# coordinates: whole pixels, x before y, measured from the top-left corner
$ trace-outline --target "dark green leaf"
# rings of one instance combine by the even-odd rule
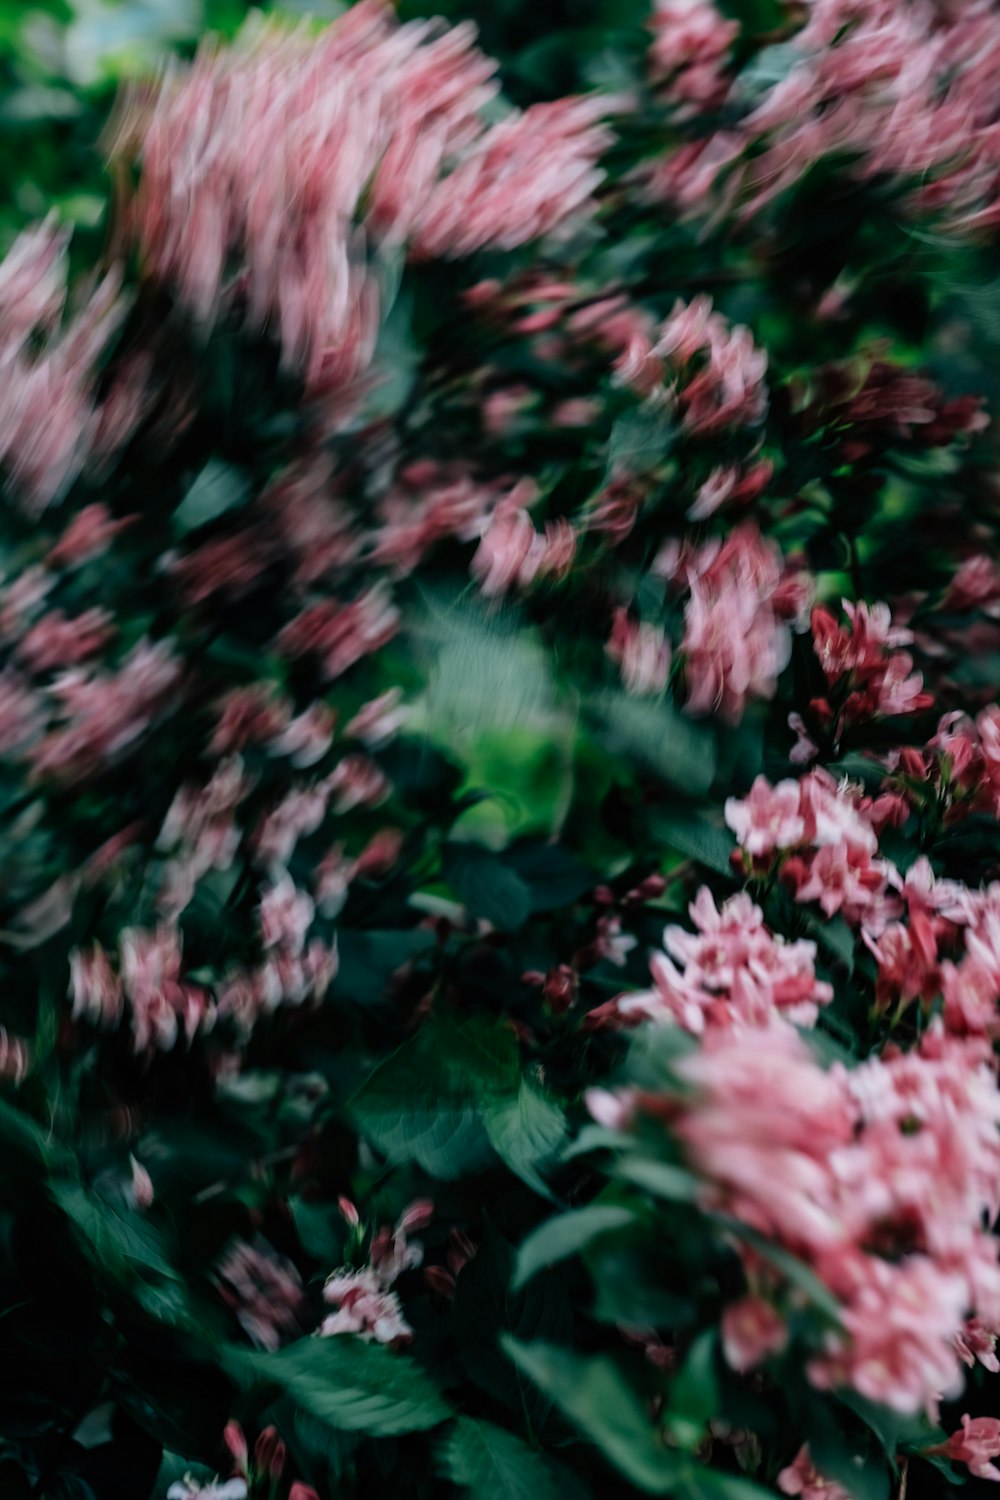
[[[715,776],[716,752],[714,736],[710,727],[685,717],[667,700],[657,701],[636,698],[615,690],[601,695],[592,706],[603,729],[603,737],[610,752],[622,756],[653,773],[670,785],[692,797],[704,795],[709,789]]]
[[[524,1340],[569,1338],[573,1320],[566,1288],[557,1277],[540,1275],[517,1292],[511,1288],[514,1260],[513,1248],[488,1220],[486,1232],[476,1256],[466,1265],[458,1278],[454,1303],[454,1328],[463,1368],[474,1383],[505,1404],[512,1413],[522,1415],[526,1400],[536,1420],[543,1421],[547,1407],[503,1354],[500,1344],[501,1337],[510,1334]]]
[[[554,1467],[545,1456],[533,1451],[514,1435],[490,1422],[461,1417],[447,1432],[439,1448],[439,1457],[443,1474],[451,1483],[472,1493],[480,1500],[543,1500],[568,1500],[569,1493]]]
[[[503,853],[503,863],[513,870],[529,889],[531,913],[552,911],[571,904],[599,883],[597,875],[572,854],[555,844],[534,841],[520,843]]]
[[[683,1168],[669,1163],[638,1156],[630,1156],[618,1160],[613,1167],[614,1175],[627,1181],[658,1197],[668,1201],[692,1203],[697,1201],[701,1186],[697,1177]]]
[[[563,1214],[540,1225],[522,1245],[518,1254],[513,1284],[515,1288],[522,1286],[539,1271],[579,1253],[596,1239],[610,1231],[624,1229],[634,1223],[634,1215],[629,1209],[610,1204],[594,1204],[587,1207]]]
[[[643,1401],[630,1387],[619,1367],[608,1357],[583,1358],[567,1350],[544,1343],[525,1344],[514,1337],[504,1337],[503,1346],[510,1358],[555,1404],[586,1440],[592,1441],[624,1476],[641,1490],[655,1494],[672,1494],[684,1466],[679,1456],[667,1451],[649,1418]]]
[[[231,1348],[225,1361],[235,1377],[257,1386],[280,1389],[308,1413],[335,1428],[384,1437],[429,1429],[447,1419],[451,1410],[434,1383],[412,1359],[378,1344],[367,1344],[348,1334],[331,1338],[305,1338],[277,1353],[257,1353]]]
[[[335,993],[361,1005],[376,1004],[385,997],[389,980],[396,971],[434,945],[433,934],[422,929],[394,931],[342,929],[337,933],[339,964],[335,985]]]
[[[708,869],[725,876],[732,876],[733,868],[730,857],[735,847],[734,840],[728,829],[712,822],[705,816],[679,809],[653,813],[650,819],[650,827],[653,835],[674,850]]]
[[[505,1095],[485,1101],[483,1119],[488,1137],[498,1155],[524,1181],[543,1196],[551,1196],[540,1173],[558,1153],[566,1137],[566,1123],[562,1109],[538,1087],[527,1079],[521,1079],[516,1096]]]
[[[516,931],[527,920],[532,908],[532,894],[529,885],[498,856],[474,845],[450,844],[444,850],[444,874],[459,900],[475,915],[484,918],[502,931]]]
[[[174,525],[181,534],[188,534],[245,503],[249,489],[247,478],[242,472],[213,459],[202,470],[192,484],[173,516]]]
[[[794,1286],[803,1293],[814,1307],[835,1323],[839,1323],[841,1312],[840,1304],[832,1293],[807,1265],[782,1247],[773,1243],[764,1236],[737,1219],[720,1218],[720,1222],[733,1234],[750,1245],[759,1256],[770,1263]]]
[[[96,1264],[113,1276],[128,1268],[150,1270],[172,1279],[179,1278],[167,1255],[161,1239],[154,1229],[133,1213],[118,1212],[80,1184],[57,1181],[50,1188],[53,1198],[71,1221],[78,1237],[83,1241]]]
[[[841,916],[837,916],[831,919],[809,912],[804,914],[807,928],[816,941],[834,960],[845,968],[849,977],[853,974],[856,942],[855,935]]]
[[[674,1437],[683,1447],[696,1448],[703,1438],[708,1421],[719,1411],[720,1393],[716,1362],[718,1335],[714,1328],[699,1335],[690,1348],[679,1371],[671,1382],[669,1402],[669,1420]]]

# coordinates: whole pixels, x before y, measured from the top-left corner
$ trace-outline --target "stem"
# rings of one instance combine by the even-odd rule
[[[846,538],[849,550],[851,578],[856,600],[860,601],[864,600],[865,592],[856,538],[853,534]]]
[[[900,1482],[897,1500],[906,1500],[908,1477],[908,1457],[904,1457],[901,1462],[900,1469]]]

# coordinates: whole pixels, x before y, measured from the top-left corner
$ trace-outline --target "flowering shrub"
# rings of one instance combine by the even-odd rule
[[[446,7],[438,22],[363,0],[324,25],[260,15],[127,81],[100,135],[108,182],[102,244],[55,212],[18,225],[0,265],[0,1134],[3,1144],[0,1490],[70,1500],[325,1500],[334,1496],[662,1494],[685,1500],[935,1496],[1000,1478],[1000,1355],[1000,771],[996,260],[1000,9],[992,0],[719,0]]]

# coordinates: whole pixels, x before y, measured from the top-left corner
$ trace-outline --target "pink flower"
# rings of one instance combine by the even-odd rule
[[[137,1208],[143,1211],[152,1205],[154,1198],[154,1189],[148,1170],[133,1157],[130,1157],[132,1198]]]
[[[388,585],[381,580],[347,604],[330,598],[308,608],[281,631],[277,646],[284,655],[294,658],[313,653],[319,657],[326,677],[334,680],[365,657],[381,648],[395,635],[399,625],[399,614],[393,602]]]
[[[960,1333],[956,1336],[956,1347],[962,1361],[971,1368],[978,1362],[991,1373],[1000,1373],[1000,1360],[996,1354],[997,1333],[988,1329],[979,1319],[969,1319]]]
[[[223,1481],[217,1479],[207,1483],[200,1482],[187,1475],[183,1480],[173,1483],[167,1491],[167,1500],[246,1500],[247,1488],[245,1480],[239,1477]]]
[[[801,1497],[801,1500],[851,1500],[850,1495],[842,1486],[822,1476],[813,1464],[807,1446],[802,1446],[793,1463],[782,1470],[777,1477],[778,1487],[784,1494]]]
[[[50,689],[60,720],[33,750],[32,762],[36,772],[74,783],[120,760],[167,706],[180,678],[180,665],[166,644],[142,641],[129,653],[113,676],[77,667],[60,675]]]
[[[806,840],[806,823],[802,814],[800,788],[797,782],[789,780],[782,781],[773,786],[762,776],[758,775],[746,799],[729,798],[725,805],[725,821],[735,834],[738,843],[753,859],[764,858],[776,852],[793,849]]]
[[[105,611],[97,607],[69,620],[59,609],[48,612],[23,636],[18,645],[18,654],[33,672],[42,673],[75,666],[101,651],[114,634],[111,616]]]
[[[114,520],[106,506],[96,501],[78,511],[74,516],[59,540],[48,555],[47,561],[50,566],[72,568],[90,560],[104,552],[116,535],[131,523],[127,520]]]
[[[940,1452],[953,1461],[967,1464],[971,1473],[977,1478],[1000,1481],[1000,1470],[990,1460],[1000,1455],[1000,1420],[988,1417],[972,1418],[967,1414],[962,1417],[962,1428],[950,1436],[946,1443],[931,1451]]]
[[[345,733],[359,739],[370,749],[381,747],[393,739],[406,722],[406,709],[401,706],[402,693],[400,689],[392,688],[367,703],[351,718],[346,727]]]
[[[671,656],[669,644],[662,630],[648,624],[633,621],[625,608],[618,608],[614,614],[612,632],[606,646],[607,654],[619,665],[626,690],[639,695],[657,694],[663,691],[668,681]]]
[[[688,112],[717,106],[725,96],[728,86],[723,72],[733,42],[739,33],[739,24],[722,16],[710,0],[657,0],[650,26],[654,32],[654,40],[649,52],[650,71],[655,81],[663,84],[668,98],[691,107]]]
[[[951,580],[942,602],[944,608],[964,611],[979,608],[994,614],[1000,602],[1000,572],[994,560],[982,553],[968,558],[962,563]]]
[[[471,570],[485,597],[494,597],[507,592],[512,588],[525,589],[537,579],[548,577],[559,581],[569,571],[575,552],[575,536],[569,523],[563,519],[547,523],[544,535],[537,533],[527,512],[518,502],[520,493],[516,489],[496,507],[485,529],[471,564]]]
[[[32,743],[43,730],[45,721],[44,700],[21,675],[10,667],[0,672],[0,755],[13,758],[28,751]]]
[[[761,912],[743,892],[732,897],[717,910],[711,892],[704,886],[688,910],[697,931],[693,934],[672,925],[664,933],[665,953],[655,953],[650,962],[655,988],[647,993],[623,995],[615,1002],[615,1017],[628,1025],[643,1017],[677,1023],[695,1035],[713,1027],[769,1025],[779,1012],[800,1027],[815,1024],[818,1006],[832,1000],[832,987],[815,978],[815,944],[805,941],[787,943],[773,936],[764,925]]]
[[[604,175],[594,165],[613,138],[597,121],[614,107],[612,101],[580,98],[540,103],[500,121],[475,142],[453,170],[434,187],[414,222],[414,249],[422,256],[464,256],[488,244],[507,250],[564,229],[580,214],[593,211],[592,198]]]
[[[735,530],[721,546],[712,542],[678,563],[678,576],[684,578],[691,593],[684,614],[684,634],[681,647],[684,657],[688,712],[698,714],[716,712],[730,722],[739,723],[749,700],[771,698],[791,650],[788,631],[775,606],[782,575],[780,554],[750,525]]]
[[[724,1353],[729,1365],[740,1374],[755,1367],[771,1354],[778,1353],[786,1346],[788,1334],[784,1319],[770,1303],[755,1295],[749,1295],[738,1302],[730,1304],[723,1313],[721,1333]]]
[[[325,703],[317,702],[286,724],[279,734],[270,742],[269,749],[272,754],[289,756],[292,764],[298,768],[307,768],[322,759],[332,745],[336,718],[334,713]]]
[[[385,1289],[378,1275],[371,1269],[355,1270],[345,1268],[333,1274],[325,1284],[323,1294],[325,1300],[336,1308],[335,1312],[325,1318],[319,1330],[320,1336],[327,1337],[347,1333],[354,1334],[366,1342],[401,1344],[412,1340],[414,1330],[405,1322],[399,1300],[395,1293]]]
[[[302,953],[307,935],[315,913],[314,903],[307,894],[298,890],[287,873],[283,872],[275,883],[266,887],[262,895],[258,915],[264,949],[278,947],[291,956],[298,956]]]
[[[768,403],[766,383],[767,355],[755,345],[750,329],[741,326],[731,328],[712,308],[711,299],[701,295],[688,304],[678,301],[670,317],[661,327],[651,355],[678,373],[677,398],[686,430],[706,438],[730,426],[755,426],[765,417]]]
[[[73,1001],[72,1018],[77,1019],[84,1016],[93,1024],[108,1029],[115,1027],[121,1018],[124,1004],[121,982],[115,973],[107,956],[100,944],[94,943],[89,951],[75,949],[70,957],[70,991]]]
[[[28,514],[37,515],[60,497],[83,470],[94,445],[97,429],[95,386],[97,360],[124,318],[125,306],[119,294],[121,276],[116,270],[91,289],[89,297],[62,329],[57,328],[66,300],[66,236],[51,221],[19,237],[0,266],[0,462],[7,468],[15,495]],[[33,332],[47,335],[37,348],[30,343]]]
[[[30,1047],[24,1040],[7,1032],[6,1028],[0,1026],[0,1078],[19,1086],[27,1076],[30,1069],[32,1056]]]
[[[305,1313],[305,1293],[298,1271],[291,1262],[277,1254],[269,1244],[261,1239],[252,1245],[238,1239],[232,1243],[216,1267],[214,1279],[222,1298],[233,1311],[243,1330],[257,1347],[272,1351],[302,1335],[301,1321]]]

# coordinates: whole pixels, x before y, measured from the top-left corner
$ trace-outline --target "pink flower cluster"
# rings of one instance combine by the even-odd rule
[[[721,18],[712,26],[709,5],[692,7],[698,19],[676,30],[675,89],[684,90],[683,45],[689,50],[693,89],[719,89],[717,96],[743,102],[744,114],[736,123],[681,146],[653,172],[654,189],[686,207],[702,208],[721,174],[729,173],[722,202],[742,201],[744,214],[751,217],[797,183],[819,159],[836,156],[858,179],[889,178],[903,185],[912,211],[935,214],[952,227],[967,233],[996,224],[1000,165],[992,81],[1000,59],[1000,18],[990,0],[952,6],[918,6],[903,0],[813,0],[806,24],[787,45],[792,64],[776,81],[749,89],[737,83],[728,90],[722,68],[729,43]],[[650,66],[659,72],[662,41],[651,48]]]
[[[722,16],[711,0],[657,0],[650,24],[655,36],[648,55],[651,76],[671,102],[684,107],[684,114],[718,106],[728,91],[726,66],[733,43],[739,33],[739,24]]]
[[[614,366],[619,381],[648,397],[669,381],[686,432],[708,439],[730,428],[757,426],[767,413],[768,399],[766,382],[767,354],[755,344],[750,330],[743,325],[733,327],[714,309],[710,298],[702,294],[686,304],[680,299],[654,338],[637,327]]]
[[[1000,1270],[997,1240],[982,1226],[997,1214],[1000,1159],[1000,1101],[993,1069],[983,1048],[949,1038],[940,1026],[931,1029],[919,1051],[874,1057],[850,1072],[836,1065],[825,1073],[792,1028],[772,1026],[738,1032],[725,1028],[707,1030],[699,1053],[675,1065],[694,1098],[659,1102],[637,1095],[631,1106],[664,1115],[703,1180],[705,1207],[730,1214],[804,1260],[841,1302],[840,1324],[829,1330],[809,1366],[810,1379],[820,1388],[849,1385],[867,1398],[905,1412],[935,1413],[939,1399],[960,1389],[966,1318],[975,1317],[991,1332],[1000,1324]],[[774,1274],[750,1255],[747,1274],[761,1291],[774,1283]],[[762,1355],[779,1343],[772,1320],[757,1317]],[[748,1363],[746,1317],[736,1346]]]
[[[343,385],[369,364],[378,320],[377,278],[369,272],[364,230],[378,242],[409,242],[419,255],[463,255],[489,244],[509,248],[554,231],[588,207],[601,175],[594,165],[610,139],[597,122],[608,101],[559,100],[486,126],[481,111],[494,95],[494,64],[474,47],[471,26],[447,29],[421,23],[399,26],[382,0],[363,0],[320,34],[252,23],[226,53],[204,47],[191,68],[168,73],[151,97],[137,92],[122,110],[111,148],[116,159],[140,161],[142,175],[132,209],[133,231],[150,272],[175,287],[186,307],[204,324],[237,299],[253,327],[275,326],[286,363],[317,393]]]
[[[479,545],[471,563],[471,571],[483,594],[488,598],[498,596],[513,588],[524,590],[537,581],[547,579],[558,582],[569,572],[575,555],[576,541],[572,526],[563,518],[546,523],[544,534],[537,532],[525,507],[530,498],[525,485],[516,487],[495,506],[483,530]]]
[[[396,1345],[410,1342],[414,1333],[403,1316],[398,1294],[391,1289],[403,1273],[420,1265],[423,1259],[423,1245],[408,1238],[409,1233],[426,1225],[434,1209],[429,1202],[419,1201],[406,1210],[393,1230],[383,1229],[375,1236],[370,1249],[368,1265],[360,1269],[343,1267],[326,1280],[323,1298],[336,1309],[324,1319],[318,1331],[323,1337],[347,1333],[356,1335],[365,1341]]]
[[[182,1032],[189,1045],[199,1031],[213,1026],[217,1010],[203,988],[182,979],[182,939],[177,927],[165,922],[154,930],[124,929],[120,935],[117,973],[99,942],[72,954],[70,984],[74,1017],[85,1017],[94,1025],[113,1030],[120,1024],[127,1007],[136,1054],[172,1050]]]
[[[943,715],[929,747],[942,758],[954,814],[977,810],[989,811],[993,816],[1000,816],[1000,707],[994,704],[981,711],[974,720],[959,711]]]
[[[664,932],[664,952],[652,955],[650,966],[655,987],[650,991],[622,996],[588,1016],[589,1025],[634,1024],[646,1019],[675,1023],[697,1036],[708,1030],[770,1025],[779,1014],[797,1026],[813,1026],[820,1006],[832,1000],[832,986],[815,978],[816,945],[808,941],[787,942],[773,935],[764,924],[761,911],[744,892],[733,896],[718,909],[709,888],[703,886],[689,909],[695,933],[671,924]]]
[[[747,798],[729,798],[725,805],[725,818],[740,847],[744,869],[761,875],[777,866],[782,880],[798,902],[817,902],[827,918],[840,913],[850,923],[877,936],[900,907],[893,891],[900,881],[892,863],[878,857],[878,828],[896,806],[891,794],[871,802],[847,784],[839,785],[829,772],[816,769],[799,781],[785,780],[773,786],[762,776],[756,779]]]
[[[213,1279],[223,1299],[232,1310],[244,1331],[258,1348],[273,1351],[301,1336],[308,1313],[305,1289],[295,1265],[275,1251],[266,1241],[259,1239],[252,1244],[239,1240],[229,1246],[216,1267]]]
[[[802,601],[797,583],[786,575],[779,549],[763,539],[754,524],[745,523],[723,539],[713,538],[699,547],[670,544],[659,553],[654,570],[688,592],[681,648],[688,712],[698,714],[716,713],[730,722],[739,723],[750,700],[771,698],[790,653],[789,622],[798,614]]]
[[[28,511],[35,516],[60,497],[102,445],[101,417],[95,389],[95,370],[99,358],[118,330],[125,311],[118,273],[109,273],[62,328],[67,301],[68,237],[51,219],[20,236],[0,265],[0,464],[7,472],[16,495]],[[127,423],[115,436],[119,445],[128,435]]]
[[[623,683],[628,692],[638,695],[656,695],[662,693],[668,683],[671,660],[671,648],[663,629],[649,623],[633,620],[626,608],[621,607],[614,612],[612,631],[606,646],[607,655],[619,666]]]
[[[814,649],[825,676],[831,700],[815,699],[809,706],[810,715],[837,744],[849,728],[873,719],[916,713],[928,707],[934,699],[924,691],[921,674],[913,671],[913,658],[908,652],[896,648],[913,643],[913,632],[893,624],[888,606],[843,600],[843,609],[850,623],[850,630],[840,626],[827,608],[815,607],[811,623]]]

